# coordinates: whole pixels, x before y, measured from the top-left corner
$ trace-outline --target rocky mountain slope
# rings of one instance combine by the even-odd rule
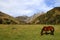
[[[19,24],[19,20],[18,22],[17,19],[11,16],[0,11],[0,24]]]
[[[56,7],[50,10],[46,13],[40,14],[42,15],[37,16],[37,18],[33,19],[32,17],[32,20],[34,20],[29,23],[38,24],[60,24],[60,7]]]

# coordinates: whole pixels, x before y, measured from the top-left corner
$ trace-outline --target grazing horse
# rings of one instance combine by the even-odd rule
[[[46,34],[46,35],[49,34],[54,35],[54,27],[52,26],[44,26],[41,31],[41,35]]]

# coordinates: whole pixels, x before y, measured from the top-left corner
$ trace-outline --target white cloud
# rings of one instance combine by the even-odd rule
[[[60,7],[60,0],[55,0],[55,6],[54,4],[55,7],[58,6]]]
[[[13,16],[25,15],[29,15],[30,16],[37,12],[38,11],[46,11],[52,8],[53,7],[49,7],[46,5],[44,0],[7,0],[3,1],[5,0],[0,0],[0,10]]]

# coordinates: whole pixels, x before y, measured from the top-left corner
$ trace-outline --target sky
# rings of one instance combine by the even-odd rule
[[[36,13],[41,12],[46,12],[55,7],[60,7],[60,0],[0,0],[0,11],[1,11],[5,13],[15,17],[18,16],[25,16],[23,15],[31,16]]]

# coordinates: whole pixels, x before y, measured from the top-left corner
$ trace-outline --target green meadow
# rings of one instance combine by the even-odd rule
[[[50,35],[49,33],[49,35],[45,35],[41,36],[40,34],[41,30],[42,29],[44,25],[0,25],[0,40],[60,40],[60,25],[52,25],[55,29],[54,35]]]

